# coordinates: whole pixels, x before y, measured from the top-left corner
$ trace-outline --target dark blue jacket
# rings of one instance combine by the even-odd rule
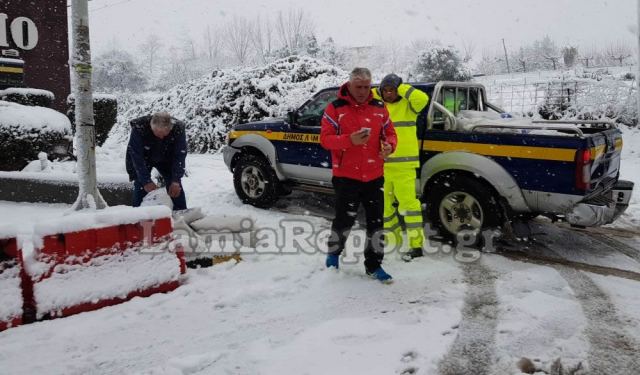
[[[179,182],[184,175],[187,150],[185,127],[183,122],[172,119],[174,125],[168,136],[161,140],[153,134],[150,123],[151,115],[135,119],[130,122],[131,132],[126,155],[126,168],[131,181],[135,180],[143,185],[152,182],[150,172],[153,167],[164,173],[171,173],[171,180],[165,183]]]

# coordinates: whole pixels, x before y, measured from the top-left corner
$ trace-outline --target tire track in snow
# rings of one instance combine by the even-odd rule
[[[640,371],[640,358],[636,358],[640,352],[640,346],[625,330],[625,325],[618,316],[615,306],[609,297],[585,272],[595,273],[607,276],[613,276],[640,281],[640,274],[635,272],[599,266],[565,260],[554,250],[545,246],[551,256],[542,256],[538,254],[526,254],[515,251],[503,251],[497,253],[510,259],[553,267],[566,281],[574,292],[576,299],[580,304],[587,323],[584,333],[590,345],[587,361],[590,369],[589,374],[596,374],[637,375]],[[618,241],[612,239],[608,242],[600,242],[619,251]],[[595,240],[600,240],[599,236],[590,236]]]
[[[534,264],[543,265],[554,267],[559,266],[565,266],[576,270],[580,270],[598,274],[605,276],[613,276],[636,281],[640,281],[640,273],[610,267],[594,265],[580,262],[569,261],[558,256],[553,257],[536,254],[531,254],[520,251],[508,250],[502,250],[495,253],[511,260]]]
[[[583,272],[565,266],[555,266],[556,269],[569,284],[581,306],[588,323],[585,333],[590,345],[588,361],[591,375],[607,375],[611,374],[622,375],[637,375],[640,370],[640,346],[625,330],[625,324],[619,319],[615,306],[605,292],[601,290],[589,276]]]
[[[468,285],[462,310],[462,318],[458,328],[457,336],[448,352],[442,359],[438,365],[438,374],[447,375],[472,374],[476,375],[489,374],[494,359],[495,339],[497,326],[498,304],[496,289],[496,283],[497,275],[479,262],[463,265],[464,281]]]
[[[595,240],[608,246],[613,248],[632,259],[639,263],[640,263],[640,251],[632,247],[613,238],[607,234],[594,233],[585,231],[586,235]]]

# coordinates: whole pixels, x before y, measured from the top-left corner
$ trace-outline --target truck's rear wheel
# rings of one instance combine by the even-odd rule
[[[459,232],[472,233],[475,237],[474,245],[480,243],[482,238],[482,230],[498,227],[502,224],[502,215],[497,198],[489,187],[481,181],[475,178],[457,173],[450,172],[437,177],[435,181],[429,185],[428,189],[425,193],[427,202],[427,214],[430,221],[439,231],[441,235],[449,239],[456,239]]]
[[[268,208],[278,199],[278,195],[280,182],[277,177],[274,170],[265,158],[252,154],[242,154],[234,167],[234,187],[237,194],[243,203],[247,203],[260,208]]]

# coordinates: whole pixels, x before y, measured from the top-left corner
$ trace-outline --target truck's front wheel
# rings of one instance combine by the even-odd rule
[[[427,208],[427,215],[432,224],[436,226],[442,235],[448,238],[456,239],[457,235],[464,231],[475,236],[474,244],[480,243],[482,238],[481,231],[485,229],[499,227],[502,223],[500,207],[498,202],[491,189],[478,179],[460,174],[451,172],[439,176],[430,184],[426,192]]]
[[[280,183],[273,169],[267,160],[262,157],[251,154],[243,154],[237,162],[234,171],[234,185],[236,193],[243,203],[247,203],[260,208],[269,208],[278,198],[278,190]]]

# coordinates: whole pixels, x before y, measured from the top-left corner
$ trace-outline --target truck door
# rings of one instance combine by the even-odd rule
[[[319,139],[321,118],[328,104],[337,98],[337,89],[323,90],[301,106],[289,119],[289,135],[285,134],[283,144],[278,149],[278,158],[285,173],[293,179],[303,181],[331,183],[331,160],[330,153],[321,147]]]

